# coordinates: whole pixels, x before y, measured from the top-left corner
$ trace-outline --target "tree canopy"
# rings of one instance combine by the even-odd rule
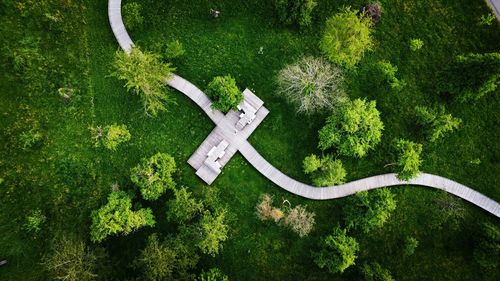
[[[361,59],[366,51],[370,50],[373,45],[370,28],[372,24],[371,18],[362,15],[358,16],[356,11],[347,8],[327,19],[325,29],[320,44],[320,48],[326,57],[333,63],[349,68],[353,68]]]
[[[164,153],[158,153],[148,158],[143,158],[137,166],[131,169],[131,180],[139,187],[142,197],[147,200],[155,200],[165,193],[166,190],[174,188],[175,184],[172,175],[176,170],[176,164],[174,158],[168,154]]]
[[[155,226],[155,221],[151,209],[147,208],[140,209],[136,211],[132,211],[132,198],[125,191],[115,191],[109,194],[107,204],[103,206],[99,209],[92,212],[91,239],[94,242],[100,242],[110,235],[123,234],[127,234],[144,226]]]
[[[321,240],[321,250],[318,252],[313,252],[314,261],[321,269],[326,268],[331,273],[342,273],[349,267],[355,264],[356,255],[359,250],[359,245],[355,238],[348,236],[345,229],[341,229],[340,227],[335,227],[332,234],[327,236]]]
[[[306,27],[311,25],[312,21],[312,12],[317,5],[317,2],[314,0],[274,0],[274,5],[280,21],[286,25],[290,25],[294,24],[302,27]]]
[[[128,53],[121,51],[116,52],[113,66],[115,70],[112,75],[125,82],[125,87],[129,90],[140,96],[146,113],[155,116],[161,111],[166,111],[166,103],[173,102],[169,96],[165,87],[165,80],[171,77],[172,73],[175,69],[168,63],[161,62],[161,55],[148,52],[143,52],[137,47],[135,47]]]
[[[222,246],[221,242],[225,241],[228,237],[228,231],[229,229],[226,220],[226,216],[227,210],[222,208],[212,212],[205,212],[199,223],[200,228],[202,235],[202,239],[198,242],[198,246],[203,253],[208,254],[214,256],[218,253]]]
[[[363,275],[365,281],[394,281],[394,279],[391,274],[389,270],[382,267],[379,263],[375,262],[371,262],[373,263],[364,263],[361,268],[361,272]]]
[[[314,185],[317,186],[327,186],[340,184],[344,183],[346,175],[346,171],[343,166],[341,161],[330,156],[327,156],[320,158],[315,155],[310,155],[305,158],[303,162],[304,171],[306,174],[310,174]]]
[[[237,87],[235,79],[230,75],[220,76],[214,77],[212,81],[209,83],[205,92],[209,98],[213,101],[212,107],[227,113],[230,109],[237,110],[237,106],[243,101],[243,94]]]
[[[167,206],[168,206],[167,217],[169,220],[176,221],[182,223],[186,222],[192,219],[196,214],[200,213],[203,209],[203,204],[192,197],[192,193],[188,191],[186,187],[181,187],[183,188],[174,189],[174,198],[168,201]]]
[[[324,127],[319,132],[319,149],[324,150],[335,146],[340,154],[348,156],[361,157],[365,156],[368,151],[376,146],[380,142],[384,126],[380,118],[379,110],[377,110],[375,101],[371,101],[367,102],[366,100],[357,99],[348,102],[333,112],[333,114],[328,118]]]
[[[409,180],[417,176],[420,172],[419,168],[422,162],[420,155],[422,151],[422,145],[404,139],[400,139],[395,142],[395,146],[398,153],[398,160],[397,165],[398,173],[397,177],[402,180]]]
[[[415,111],[417,119],[417,122],[425,128],[430,141],[433,142],[454,131],[459,127],[462,122],[461,118],[455,118],[450,114],[446,113],[445,106],[439,106],[435,108],[431,108],[423,106],[416,106]]]

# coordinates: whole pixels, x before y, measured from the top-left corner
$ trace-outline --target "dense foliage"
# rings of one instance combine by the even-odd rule
[[[122,143],[128,142],[131,138],[131,135],[126,125],[122,125],[112,124],[113,125],[108,125],[103,128],[99,126],[95,128],[92,127],[91,130],[93,137],[95,141],[95,147],[103,146],[113,151],[116,151],[119,145]]]
[[[415,111],[418,123],[425,128],[427,134],[430,141],[434,142],[448,134],[454,131],[459,127],[462,122],[461,118],[454,118],[451,114],[447,113],[444,106],[440,106],[436,108],[431,108],[423,106],[416,106]]]
[[[476,239],[476,247],[474,250],[473,254],[476,261],[480,266],[486,269],[492,270],[500,266],[500,229],[495,225],[491,223],[484,223],[480,229],[481,231],[479,235]]]
[[[167,202],[168,209],[167,214],[167,218],[172,221],[176,221],[182,223],[190,221],[195,216],[200,213],[203,209],[203,204],[192,197],[192,193],[188,191],[186,187],[182,187],[180,188],[174,188],[174,198]]]
[[[370,18],[362,16],[358,16],[356,11],[347,8],[327,19],[324,33],[320,42],[320,47],[324,55],[333,63],[349,68],[353,68],[361,59],[366,51],[371,50],[373,46],[373,41],[370,28],[372,23]]]
[[[227,223],[227,209],[219,209],[214,212],[205,212],[202,217],[200,221],[200,228],[202,239],[198,242],[198,246],[202,252],[209,255],[214,256],[219,253],[220,249],[222,249],[222,244],[228,237],[228,231],[229,229]]]
[[[343,86],[344,77],[341,69],[331,65],[322,59],[310,57],[304,57],[295,63],[287,66],[279,72],[277,80],[278,84],[278,89],[277,94],[284,97],[289,102],[298,107],[296,112],[309,114],[316,113],[328,112],[339,104],[346,101],[347,97],[344,91]]]
[[[242,100],[243,102],[243,95],[241,91],[237,87],[235,79],[230,75],[224,76],[218,76],[214,78],[208,85],[205,92],[208,96],[213,102],[212,107],[227,113],[230,109],[237,110],[237,107]]]
[[[99,209],[92,212],[92,223],[90,231],[91,233],[91,240],[95,242],[100,242],[110,235],[123,234],[127,234],[144,226],[155,226],[155,221],[151,209],[147,208],[143,208],[136,211],[132,211],[132,197],[123,191],[115,191],[109,194],[107,203]]]
[[[314,185],[317,186],[327,186],[336,185],[344,183],[347,172],[343,166],[341,161],[330,156],[327,156],[320,158],[315,155],[310,155],[305,158],[303,162],[304,171],[306,174],[310,174]]]
[[[138,186],[143,198],[147,200],[156,200],[168,190],[174,188],[175,184],[172,175],[176,170],[176,164],[174,158],[168,154],[164,153],[158,153],[148,158],[143,158],[137,166],[131,169],[131,180]]]
[[[297,25],[301,27],[306,27],[311,25],[312,21],[312,13],[317,4],[317,0],[273,0],[276,11],[279,19],[283,24],[288,25]]]
[[[331,273],[342,273],[349,267],[355,264],[356,257],[359,250],[359,245],[355,238],[348,236],[346,230],[337,227],[333,229],[333,233],[323,238],[320,245],[321,249],[317,252],[313,252],[314,261],[321,269],[326,268]]]
[[[379,110],[377,110],[375,101],[371,101],[367,102],[366,100],[357,99],[346,103],[338,109],[327,119],[325,126],[319,132],[319,148],[324,150],[335,147],[341,155],[358,157],[360,158],[366,155],[368,151],[372,149],[380,142],[384,126],[380,118]]]
[[[141,13],[142,13],[142,6],[140,3],[134,2],[130,2],[132,3],[127,3],[122,6],[122,17],[125,25],[129,30],[133,30],[140,27],[143,23],[144,19]]]
[[[392,276],[389,270],[382,267],[379,263],[375,262],[371,263],[364,263],[361,268],[361,271],[363,275],[365,281],[393,281],[395,280]]]
[[[398,155],[398,159],[397,164],[398,173],[397,177],[402,180],[409,180],[417,176],[420,172],[420,166],[422,162],[420,155],[422,151],[422,145],[406,140],[402,139],[398,139],[395,143],[395,147],[397,151]]]
[[[125,87],[129,90],[140,96],[146,113],[155,116],[160,112],[167,110],[166,103],[172,102],[165,88],[165,80],[169,78],[174,70],[169,63],[165,63],[161,61],[161,56],[150,52],[143,52],[135,46],[129,53],[121,51],[116,52],[113,66],[115,70],[112,75],[125,82]]]
[[[197,280],[198,281],[229,281],[229,280],[228,276],[223,273],[220,269],[216,268],[211,268],[210,270],[206,272],[204,271],[201,273]]]

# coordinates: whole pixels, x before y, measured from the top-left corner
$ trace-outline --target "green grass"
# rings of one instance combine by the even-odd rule
[[[9,129],[1,133],[0,177],[6,181],[0,185],[0,252],[11,262],[0,270],[0,280],[45,280],[39,262],[54,236],[73,234],[88,240],[90,212],[104,202],[112,183],[118,183],[122,189],[134,189],[129,179],[130,170],[142,158],[158,152],[171,153],[179,165],[176,181],[198,193],[203,185],[186,161],[213,128],[213,124],[193,102],[178,92],[172,92],[177,104],[157,118],[145,117],[139,97],[126,92],[121,82],[110,76],[112,59],[118,46],[109,27],[106,11],[107,1],[89,1],[82,13],[75,13],[69,24],[78,27],[57,44],[58,32],[47,32],[41,27],[30,26],[30,32],[43,36],[43,49],[65,73],[57,78],[71,76],[82,92],[80,100],[65,104],[49,87],[43,92],[30,97],[21,85],[25,82],[15,76],[10,61],[2,55],[1,62],[8,70],[0,79],[1,127]],[[352,98],[363,97],[376,100],[385,126],[382,143],[364,159],[343,158],[350,180],[392,171],[382,166],[395,160],[390,144],[394,138],[404,137],[424,143],[424,171],[455,179],[499,201],[498,96],[488,97],[474,104],[458,104],[437,95],[434,89],[437,71],[458,53],[498,51],[500,40],[498,24],[488,27],[477,25],[477,19],[488,11],[484,2],[471,0],[409,1],[381,1],[384,8],[382,19],[374,28],[376,47],[364,57],[357,70],[349,73],[348,93]],[[145,23],[140,29],[129,31],[134,42],[145,49],[158,50],[161,44],[177,39],[184,45],[187,54],[175,61],[177,73],[203,89],[214,76],[232,74],[241,89],[250,88],[263,100],[270,113],[249,140],[267,160],[290,176],[305,182],[310,180],[302,173],[301,160],[310,153],[317,153],[317,133],[327,115],[307,117],[296,115],[294,107],[275,95],[275,75],[282,67],[305,55],[319,56],[318,42],[325,19],[346,3],[358,9],[364,1],[319,1],[312,28],[302,31],[282,27],[275,19],[270,1],[218,1],[221,18],[212,20],[208,12],[215,5],[210,1],[163,1],[143,0]],[[360,280],[355,267],[342,275],[330,275],[315,266],[309,255],[320,239],[342,221],[341,209],[346,200],[314,201],[303,199],[283,191],[262,176],[238,154],[228,164],[213,185],[232,214],[230,238],[217,258],[203,257],[197,270],[218,266],[234,280]],[[394,187],[399,206],[389,221],[381,230],[365,235],[353,233],[362,246],[357,265],[365,261],[377,261],[391,271],[396,280],[496,280],[500,272],[482,272],[472,258],[473,240],[478,222],[490,220],[497,224],[499,220],[466,203],[467,215],[456,230],[445,223],[441,229],[431,225],[436,219],[434,199],[443,195],[436,191],[418,187]],[[128,266],[145,243],[145,237],[154,231],[164,235],[174,231],[165,218],[167,194],[152,204],[140,202],[153,208],[159,225],[153,229],[144,229],[127,236],[110,238],[103,244],[110,254],[114,276],[120,281],[137,274]],[[303,240],[290,231],[273,223],[261,223],[254,214],[255,205],[263,192],[273,194],[276,204],[287,198],[293,205],[304,204],[317,214],[315,232]],[[416,105],[430,105],[442,102],[452,114],[463,119],[463,127],[436,144],[427,143],[415,124],[413,109]],[[88,127],[113,123],[126,124],[133,138],[115,152],[93,147]],[[399,68],[397,76],[409,84],[401,93],[395,93],[373,81],[369,70],[380,60],[387,60]],[[17,128],[30,126],[27,111],[40,123],[45,137],[43,147],[26,152],[15,146]],[[40,207],[48,217],[43,233],[34,238],[21,228],[26,213]],[[421,241],[414,256],[402,258],[401,243],[409,234]],[[13,42],[8,35],[19,39],[21,26],[8,23],[1,29],[0,43]],[[410,52],[408,41],[418,37],[426,43],[420,52]],[[0,14],[1,18],[23,20],[10,13]],[[68,53],[79,54],[78,59],[68,57]],[[478,165],[469,162],[479,158],[482,162]],[[21,105],[29,106],[29,110],[22,110]]]

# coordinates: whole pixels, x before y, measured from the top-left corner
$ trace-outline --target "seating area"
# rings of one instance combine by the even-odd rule
[[[244,100],[237,106],[239,115],[239,119],[236,125],[236,129],[243,130],[245,126],[251,124],[255,118],[257,111],[263,106],[263,101],[258,98],[255,94],[248,89],[245,89],[243,93],[244,95]]]
[[[223,157],[225,153],[225,149],[227,148],[229,144],[226,140],[222,140],[217,146],[213,146],[207,154],[207,157],[203,163],[215,172],[220,173],[221,164],[217,160]]]

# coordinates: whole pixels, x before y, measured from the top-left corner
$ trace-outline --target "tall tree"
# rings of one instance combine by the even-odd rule
[[[371,149],[372,149],[380,142],[384,126],[380,118],[379,110],[377,110],[375,101],[371,101],[367,102],[366,100],[357,99],[348,102],[339,108],[328,118],[324,127],[319,132],[319,148],[325,150],[335,146],[340,153],[347,156],[363,157]]]
[[[314,185],[317,186],[327,186],[340,184],[344,183],[346,175],[346,171],[343,166],[341,161],[330,156],[327,156],[320,158],[315,155],[310,155],[305,158],[303,162],[304,171],[306,174],[310,174]]]
[[[131,169],[131,180],[139,187],[142,197],[147,200],[155,200],[165,193],[167,189],[172,189],[175,185],[172,175],[176,170],[176,164],[174,158],[168,154],[164,153],[158,153],[148,158],[143,158],[137,166]]]
[[[184,187],[178,189],[174,189],[174,199],[169,200],[167,204],[168,208],[167,217],[170,220],[179,222],[184,223],[190,221],[195,215],[200,213],[203,209],[203,204],[192,197],[192,193]]]
[[[226,209],[219,209],[213,212],[206,211],[199,223],[199,225],[201,232],[201,239],[198,243],[198,247],[200,248],[203,253],[208,254],[214,256],[219,253],[219,251],[222,247],[221,242],[225,241],[228,237],[228,226],[226,223]]]
[[[94,242],[100,242],[110,235],[123,234],[127,234],[144,226],[152,226],[155,224],[154,217],[151,210],[149,208],[132,211],[132,198],[125,191],[114,191],[109,195],[107,204],[103,206],[99,209],[92,212],[91,239]]]
[[[345,229],[341,229],[336,227],[331,235],[329,235],[322,239],[321,244],[321,250],[318,252],[313,252],[314,262],[321,268],[327,268],[330,273],[342,273],[349,267],[355,264],[356,255],[359,250],[359,245],[355,239],[355,238],[348,236]]]
[[[451,115],[447,113],[444,106],[439,106],[435,108],[430,108],[423,106],[416,106],[415,110],[417,121],[420,125],[424,126],[427,131],[428,136],[430,141],[433,142],[454,131],[459,127],[462,121],[460,118],[456,118]]]
[[[168,63],[161,62],[161,55],[148,52],[141,52],[138,47],[133,47],[130,53],[119,51],[116,52],[113,64],[115,71],[111,74],[121,80],[125,80],[125,85],[128,91],[131,91],[140,96],[146,113],[155,116],[161,111],[166,111],[166,103],[172,102],[165,88],[165,81],[171,77],[172,73],[175,69]]]
[[[419,168],[422,162],[420,158],[420,155],[422,151],[422,145],[404,139],[400,139],[395,142],[395,147],[398,153],[398,162],[397,160],[398,173],[397,177],[402,180],[409,180],[417,176],[420,172]]]
[[[212,81],[209,83],[205,92],[209,98],[211,98],[213,101],[212,107],[221,111],[226,112],[231,109],[236,110],[238,105],[243,101],[243,95],[241,91],[237,87],[235,79],[230,75],[220,76],[214,77]]]

